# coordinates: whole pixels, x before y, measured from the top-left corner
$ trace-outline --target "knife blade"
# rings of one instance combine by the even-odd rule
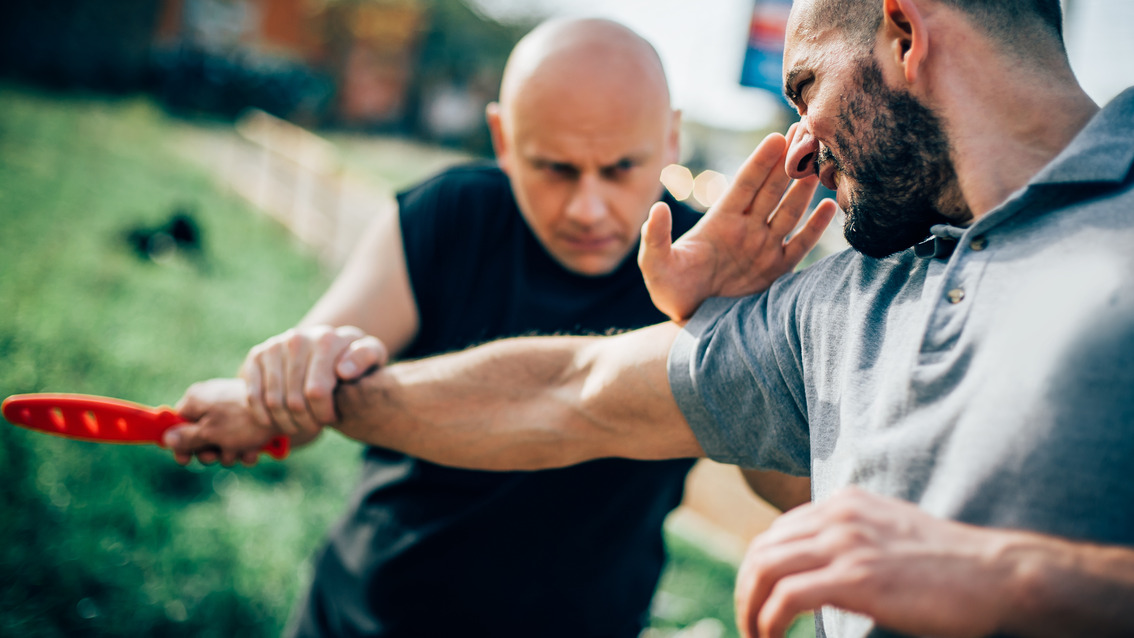
[[[160,444],[165,431],[174,426],[186,422],[169,406],[151,407],[119,399],[101,396],[66,393],[35,393],[9,396],[0,407],[4,418],[13,424],[60,437],[95,442],[132,444],[147,443]],[[290,451],[290,440],[282,435],[270,440],[261,450],[276,459],[285,459]]]

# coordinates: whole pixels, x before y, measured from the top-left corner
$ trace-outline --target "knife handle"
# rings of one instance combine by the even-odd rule
[[[3,415],[9,422],[58,436],[96,442],[135,443],[161,443],[163,433],[171,427],[187,422],[168,406],[154,408],[122,400],[89,395],[57,393],[14,395],[5,399],[2,405]],[[290,440],[284,436],[276,436],[260,450],[277,459],[285,459],[290,451]]]

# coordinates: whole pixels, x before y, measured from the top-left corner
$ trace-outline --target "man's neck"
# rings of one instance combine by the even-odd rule
[[[963,62],[943,72],[937,98],[949,135],[960,191],[974,219],[978,219],[1002,203],[1014,192],[1021,188],[1060,153],[1100,109],[1080,88],[1069,68],[1029,72],[999,56],[964,56],[975,63],[967,70]]]

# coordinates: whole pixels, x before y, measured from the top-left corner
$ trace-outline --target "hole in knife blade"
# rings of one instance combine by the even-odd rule
[[[115,422],[116,427],[120,433],[126,433],[128,429],[128,425],[127,421],[123,418],[119,417]]]
[[[92,434],[98,434],[99,430],[97,418],[92,410],[87,410],[82,413],[82,419],[88,431]]]
[[[61,431],[65,429],[65,420],[62,411],[59,407],[54,407],[49,410],[49,416],[54,426]]]

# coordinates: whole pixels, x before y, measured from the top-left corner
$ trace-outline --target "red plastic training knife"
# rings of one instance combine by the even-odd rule
[[[11,423],[53,435],[86,441],[133,444],[142,443],[160,444],[165,431],[170,427],[187,422],[168,406],[152,407],[109,397],[62,393],[36,393],[10,396],[2,402],[2,415]],[[272,440],[261,450],[276,459],[285,459],[291,447],[288,437],[280,436]]]

